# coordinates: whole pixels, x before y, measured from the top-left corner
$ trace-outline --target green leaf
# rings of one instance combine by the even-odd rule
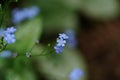
[[[42,57],[37,57],[35,58],[37,61],[38,70],[41,72],[42,72],[48,76],[49,80],[69,80],[69,79],[68,77],[71,71],[76,68],[79,68],[83,70],[84,74],[81,78],[81,80],[87,80],[87,69],[86,65],[87,66],[83,56],[82,54],[78,55],[78,51],[77,51],[73,49],[71,50],[66,48],[64,52],[65,53],[60,54],[60,55],[58,54],[49,56],[48,58],[48,56]],[[35,52],[37,54],[41,53],[40,52],[40,49],[42,49],[40,46],[38,49],[38,47],[34,50],[32,51]],[[49,54],[51,54],[50,52]]]
[[[21,24],[17,30],[16,35],[16,42],[8,47],[8,48],[13,50],[20,54],[24,53],[22,54],[24,54],[29,50],[30,50],[35,43],[36,39],[37,41],[40,36],[42,26],[41,25],[41,20],[38,18],[35,19],[30,21],[22,25]]]
[[[9,70],[6,75],[6,80],[36,80],[35,76],[33,72],[29,70],[23,70],[23,72],[21,73],[15,73],[14,71],[10,70]]]
[[[18,2],[18,0],[10,0],[10,2]]]

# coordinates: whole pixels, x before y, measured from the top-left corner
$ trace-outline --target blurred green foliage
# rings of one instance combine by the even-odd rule
[[[32,20],[28,22],[27,22],[24,24],[19,25],[18,28],[19,26],[17,33],[16,31],[16,36],[17,42],[14,44],[8,47],[14,49],[16,51],[21,54],[26,53],[28,50],[29,52],[30,47],[31,49],[34,44],[35,44],[36,40],[38,40],[40,36],[42,28],[42,23],[40,19],[41,18],[37,18]]]
[[[100,19],[108,19],[113,18],[117,16],[119,12],[119,5],[117,1],[118,0],[84,0],[84,3],[82,7],[83,7],[82,10],[85,14],[93,18]]]
[[[79,13],[84,13],[86,16],[100,20],[115,18],[119,13],[119,6],[120,6],[117,1],[118,0],[12,0],[10,1],[15,3],[13,4],[17,4],[17,7],[24,8],[25,7],[37,5],[40,9],[40,12],[38,16],[31,20],[27,20],[17,25],[18,29],[16,33],[17,42],[14,44],[8,46],[7,49],[18,53],[18,55],[24,55],[13,59],[4,59],[0,58],[0,80],[36,80],[41,77],[45,77],[49,80],[69,80],[68,76],[71,71],[75,68],[79,68],[83,70],[85,74],[84,75],[81,79],[82,80],[86,80],[88,79],[87,66],[85,59],[81,52],[80,52],[76,49],[70,49],[66,48],[63,54],[57,55],[56,54],[48,56],[40,56],[32,57],[28,59],[25,55],[26,52],[30,50],[35,43],[36,40],[39,39],[41,40],[41,34],[47,34],[47,36],[54,36],[50,33],[62,32],[66,30],[71,28],[73,29],[77,29],[78,18],[77,18]],[[4,16],[5,15],[4,19],[5,19],[2,26],[4,27],[6,25],[12,24],[9,20],[10,16],[10,12],[12,12],[12,8],[10,10],[8,6],[6,10],[5,8]],[[36,55],[41,54],[41,52],[46,46],[41,43],[37,46],[33,48],[31,55]],[[2,22],[2,9],[0,6],[0,22]],[[37,76],[39,75],[36,71],[42,74],[44,74],[44,76]],[[15,7],[16,7],[16,6],[12,5]],[[52,39],[47,39],[50,40]],[[50,54],[52,53],[47,53]]]
[[[64,52],[62,52],[64,53],[59,55],[47,56],[46,58],[44,57],[40,57],[36,58],[38,69],[40,71],[41,71],[46,74],[49,79],[50,77],[50,80],[55,80],[53,79],[58,80],[69,80],[68,76],[69,76],[70,73],[73,69],[78,68],[82,69],[84,72],[84,76],[80,79],[83,80],[87,80],[87,70],[86,72],[87,68],[86,65],[85,60],[82,54],[78,55],[78,51],[73,49],[71,50],[66,48]],[[79,56],[81,57],[78,57]]]

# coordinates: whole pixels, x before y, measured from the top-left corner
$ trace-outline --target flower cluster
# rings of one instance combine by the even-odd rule
[[[16,29],[13,27],[9,27],[11,28],[7,28],[4,32],[4,30],[1,30],[0,33],[1,44],[4,48],[6,44],[11,44],[15,42],[16,41],[14,33],[15,33]],[[4,42],[5,42],[5,43],[4,44]]]
[[[3,32],[4,36],[3,34],[4,41],[8,44],[11,44],[15,42],[16,41],[14,33],[16,30],[14,27],[9,27],[11,28],[7,28],[7,30]]]
[[[83,71],[81,69],[77,68],[75,68],[70,74],[69,76],[70,80],[79,80],[83,75]]]
[[[19,23],[24,20],[27,19],[31,19],[35,17],[38,13],[39,12],[39,8],[35,6],[33,6],[29,8],[24,8],[20,10],[18,9],[13,10],[12,14],[13,20],[12,18],[13,23]]]
[[[59,37],[57,39],[57,44],[54,48],[57,54],[58,53],[62,53],[64,49],[66,43],[69,37],[65,34],[63,33],[64,34],[59,34]]]

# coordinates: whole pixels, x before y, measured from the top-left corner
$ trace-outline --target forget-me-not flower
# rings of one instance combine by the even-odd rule
[[[4,41],[5,40],[7,44],[11,44],[15,42],[16,41],[15,36],[14,34],[8,34],[4,37]]]
[[[4,40],[7,44],[11,44],[15,42],[16,40],[14,33],[16,30],[14,27],[9,27],[11,28],[7,28],[4,32],[3,30],[3,36]]]
[[[39,13],[40,9],[38,7],[34,6],[27,8],[20,9],[22,10],[18,9],[14,9],[12,13],[12,19],[13,23],[19,23],[24,20],[27,19],[32,19],[33,18]]]
[[[40,9],[38,7],[34,6],[31,7],[26,10],[27,12],[27,16],[25,16],[29,19],[32,19],[33,18],[38,14]]]
[[[64,47],[60,46],[55,46],[54,48],[57,54],[60,53],[62,53],[64,49]]]
[[[65,40],[61,38],[59,39],[58,37],[57,42],[58,43],[57,46],[61,46],[64,47],[66,43],[66,40]]]
[[[12,19],[13,23],[19,23],[25,19],[26,17],[26,16],[25,12],[22,11],[17,8],[13,10],[12,15]]]
[[[8,29],[4,32],[6,33],[11,34],[15,32],[17,30],[13,27],[9,27],[11,28],[6,28]]]
[[[59,33],[59,38],[66,39],[68,39],[68,36],[64,33],[60,34]]]
[[[71,80],[80,80],[80,79],[83,75],[83,70],[79,69],[80,68],[75,68],[71,73],[70,71],[69,78]]]
[[[62,53],[63,51],[68,38],[68,36],[67,35],[63,33],[64,34],[59,34],[59,37],[57,39],[57,43],[55,47],[54,48],[57,54],[58,53]]]

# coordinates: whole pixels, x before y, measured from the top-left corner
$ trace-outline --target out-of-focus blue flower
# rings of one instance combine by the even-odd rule
[[[14,34],[8,34],[4,37],[4,41],[5,40],[7,44],[11,44],[15,42],[16,41],[15,36]]]
[[[2,29],[0,29],[0,38],[4,37],[3,38],[4,40],[7,44],[11,44],[15,42],[16,41],[14,33],[16,30],[14,27],[9,27],[11,28],[7,28],[5,31]]]
[[[68,47],[72,48],[76,47],[76,43],[77,44],[75,33],[74,30],[69,29],[68,31],[67,29],[65,33],[68,35],[69,38],[67,43]]]
[[[75,68],[69,75],[70,80],[80,80],[80,79],[83,75],[83,71],[81,69],[77,68]]]
[[[54,48],[57,54],[58,53],[62,53],[63,51],[68,38],[68,36],[67,35],[63,33],[64,34],[59,34],[59,37],[57,39],[57,43],[55,47]]]
[[[7,31],[6,29],[5,33],[10,34],[12,34],[17,30],[13,27],[9,27],[11,28],[7,28]]]
[[[3,50],[0,54],[0,58],[10,58],[12,56],[12,52],[8,50],[4,51]]]
[[[54,48],[57,54],[60,53],[62,53],[64,49],[64,47],[60,46],[55,46]]]
[[[14,17],[12,19],[13,23],[19,23],[24,20],[27,19],[32,19],[33,18],[39,13],[40,9],[38,7],[34,6],[33,6],[29,8],[24,8],[20,10],[18,9],[14,9],[12,13],[12,17]]]
[[[7,44],[11,44],[15,42],[16,41],[14,33],[16,30],[14,27],[9,27],[11,28],[7,28],[7,30],[3,32],[4,34],[3,33],[4,40]]]
[[[25,19],[26,17],[26,12],[24,12],[18,9],[14,9],[12,13],[12,19],[13,23],[19,23]]]
[[[29,10],[27,10],[28,12],[26,17],[29,19],[31,19],[35,17],[39,12],[39,8],[35,6],[32,7],[27,9]]]

